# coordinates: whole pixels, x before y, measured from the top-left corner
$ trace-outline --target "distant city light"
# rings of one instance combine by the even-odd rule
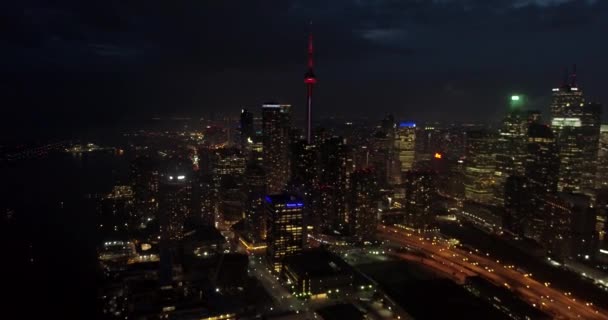
[[[512,95],[514,96],[511,96],[511,100],[514,101],[518,101],[520,100],[520,96],[516,95]]]
[[[551,125],[554,127],[580,127],[582,126],[582,122],[580,118],[557,118],[557,117],[552,119]]]
[[[442,159],[443,155],[440,153],[435,153],[434,158],[438,159]]]
[[[184,180],[185,178],[185,176],[184,175],[181,175],[177,176],[177,179],[180,180]]]

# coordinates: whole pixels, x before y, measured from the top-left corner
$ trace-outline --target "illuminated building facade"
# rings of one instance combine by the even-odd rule
[[[417,127],[416,134],[415,142],[416,148],[415,155],[416,161],[426,161],[431,160],[436,152],[444,151],[441,145],[442,139],[442,130],[439,126],[439,124],[425,124],[427,125]]]
[[[304,204],[301,198],[288,194],[266,195],[264,201],[266,216],[266,225],[267,255],[272,267],[273,271],[280,274],[283,269],[283,259],[301,252],[304,244],[304,224],[303,220]]]
[[[246,158],[239,152],[235,149],[230,150],[221,150],[224,152],[219,152],[214,167],[213,171],[215,175],[219,176],[230,175],[241,175],[245,172],[246,162]]]
[[[598,157],[598,173],[596,183],[597,188],[608,188],[608,125],[602,124],[600,130],[600,139]]]
[[[504,206],[504,188],[506,179],[512,175],[524,175],[524,165],[526,154],[526,138],[528,122],[527,114],[522,109],[523,97],[515,95],[510,98],[510,109],[503,121],[500,129],[496,146],[496,160],[494,191],[494,199],[493,203],[498,206]]]
[[[317,213],[319,217],[320,228],[324,229],[334,227],[338,227],[346,223],[348,219],[346,208],[347,178],[347,149],[339,137],[333,137],[323,141],[319,147],[318,177],[319,184]]]
[[[378,218],[378,203],[380,198],[377,180],[374,170],[370,169],[361,169],[353,172],[351,178],[351,182],[349,202],[349,212],[348,223],[355,239],[360,242],[364,242],[373,239],[376,229]]]
[[[262,126],[263,142],[263,162],[265,171],[267,175],[267,191],[272,194],[282,192],[286,185],[290,176],[289,155],[289,139],[291,116],[291,106],[282,104],[263,104],[262,111],[263,122]]]
[[[551,126],[555,136],[559,150],[560,165],[558,185],[558,191],[573,191],[586,192],[592,190],[596,180],[597,160],[599,144],[600,122],[601,107],[596,104],[586,103],[581,89],[577,87],[574,73],[570,82],[566,81],[561,87],[553,89],[553,96],[551,106]]]
[[[400,163],[400,168],[402,173],[406,172],[411,169],[414,163],[415,159],[415,155],[416,123],[412,122],[403,121],[403,122],[398,123],[395,129],[395,140],[394,149]]]
[[[434,218],[431,207],[436,197],[435,172],[428,170],[420,171],[410,171],[405,174],[405,224],[414,228],[424,229],[431,224]]]
[[[185,172],[181,170],[170,170],[161,176],[160,191],[160,200],[159,209],[161,232],[161,238],[166,239],[177,240],[182,238],[184,233],[184,223],[192,214],[192,192],[191,177],[187,177]]]
[[[494,177],[495,167],[495,155],[494,148],[496,139],[492,133],[484,130],[467,131],[466,161],[465,174],[465,199],[484,204],[492,204],[493,200],[495,179]]]

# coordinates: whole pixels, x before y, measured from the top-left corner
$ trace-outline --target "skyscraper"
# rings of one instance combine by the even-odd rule
[[[266,226],[267,230],[266,234],[267,246],[267,255],[272,266],[272,270],[277,273],[281,273],[283,266],[283,259],[301,252],[304,244],[304,229],[303,216],[304,204],[301,198],[287,194],[278,194],[276,195],[269,195],[265,197]]]
[[[347,151],[345,146],[339,137],[333,137],[323,141],[319,147],[319,152],[318,171],[319,177],[318,204],[317,213],[320,227],[323,228],[337,227],[344,224],[348,219],[346,213],[347,167]]]
[[[536,194],[545,193],[552,193],[557,191],[557,182],[559,174],[559,167],[560,163],[558,150],[553,133],[547,125],[533,123],[528,127],[527,142],[527,156],[525,162],[525,175],[530,181]]]
[[[430,170],[417,170],[407,172],[405,176],[405,209],[406,213],[404,223],[411,227],[424,229],[432,223],[434,217],[432,215],[431,206],[434,202],[436,196],[435,173]]]
[[[375,172],[371,169],[361,169],[353,172],[351,179],[351,184],[349,200],[349,212],[348,222],[352,233],[357,241],[362,242],[371,240],[375,234],[378,217],[378,211],[379,191]]]
[[[312,226],[316,231],[320,225],[318,215],[312,214],[316,212],[318,196],[318,149],[316,145],[312,144],[308,144],[306,140],[297,138],[290,144],[290,180],[287,189],[289,193],[294,194],[301,198],[304,203],[304,211],[305,221],[308,226]]]
[[[427,161],[433,159],[435,153],[442,151],[441,148],[441,142],[442,130],[437,123],[433,124],[433,123],[422,126],[418,126],[416,132],[415,144],[416,148],[415,153],[415,161]]]
[[[267,180],[267,192],[272,194],[282,192],[286,185],[290,176],[289,155],[289,136],[291,121],[291,106],[283,104],[273,104],[269,103],[262,106],[262,113],[263,121],[262,125],[263,143],[263,162]]]
[[[130,165],[130,172],[132,189],[134,193],[134,210],[136,215],[143,221],[147,221],[148,218],[152,218],[156,216],[158,205],[159,177],[158,164],[155,158],[147,151],[144,152],[138,151],[134,159]]]
[[[598,173],[596,183],[597,188],[608,188],[608,125],[602,123],[600,130],[600,140],[598,156]]]
[[[245,222],[251,243],[256,243],[266,238],[265,222],[264,215],[263,199],[266,192],[266,178],[263,168],[257,163],[253,161],[248,163],[244,176],[245,180],[244,189],[246,195],[245,212]]]
[[[597,157],[598,151],[601,107],[599,105],[586,103],[582,90],[576,85],[576,74],[573,73],[570,78],[565,80],[561,87],[553,89],[553,97],[551,105],[551,126],[555,136],[559,150],[560,162],[560,168],[558,186],[558,191],[579,191],[583,192],[591,190],[594,186],[597,167]]]
[[[294,193],[304,198],[311,195],[313,186],[316,185],[316,179],[318,178],[317,171],[318,167],[317,162],[317,146],[307,144],[306,140],[295,140],[290,145],[290,171],[291,175],[289,185],[289,190]]]
[[[467,200],[471,200],[483,204],[491,204],[493,201],[495,178],[494,180],[495,164],[495,156],[494,152],[495,138],[493,134],[484,130],[476,130],[467,132],[465,180],[465,196]]]
[[[317,81],[316,77],[314,73],[313,48],[313,37],[312,32],[309,36],[308,49],[308,70],[304,77],[304,82],[306,86],[307,91],[306,112],[306,140],[308,144],[312,144],[312,116],[313,118],[312,102],[313,88]]]
[[[394,147],[400,164],[401,172],[404,173],[411,169],[415,160],[415,150],[416,128],[416,123],[404,121],[397,124],[396,128],[395,137],[395,143]]]
[[[245,109],[241,109],[240,122],[241,146],[241,150],[246,151],[248,144],[253,143],[253,139],[255,134],[254,123],[254,118],[253,113]]]
[[[112,191],[101,199],[100,204],[98,221],[100,234],[108,237],[112,236],[116,238],[126,237],[130,231],[134,230],[141,225],[142,221],[138,214],[135,211],[133,197],[134,194],[130,186],[114,186]]]
[[[594,221],[595,223],[595,211],[592,205],[590,197],[582,194],[558,193],[557,195],[549,196],[545,202],[544,222],[545,226],[543,235],[542,242],[546,247],[549,255],[560,258],[577,258],[581,260],[589,260],[594,254],[597,243]]]
[[[523,96],[515,95],[510,98],[510,107],[508,112],[502,123],[499,133],[496,149],[496,162],[494,191],[494,204],[500,206],[504,205],[504,187],[506,179],[512,175],[524,175],[524,165],[526,153],[525,143],[525,139],[527,132],[528,119],[527,114],[522,110]]]
[[[534,200],[533,198],[534,194],[528,179],[526,177],[518,175],[512,175],[506,179],[504,187],[504,202],[505,214],[503,223],[504,227],[520,237],[534,235],[540,236],[541,233],[533,230],[537,225],[534,220],[541,215],[535,213],[533,209]]]
[[[161,176],[160,185],[160,198],[159,209],[161,232],[161,238],[166,239],[176,240],[183,238],[184,223],[192,214],[192,194],[191,177],[187,176],[185,171],[177,168],[171,169]]]

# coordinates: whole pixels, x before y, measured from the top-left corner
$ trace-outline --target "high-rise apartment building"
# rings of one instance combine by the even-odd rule
[[[431,170],[418,170],[407,172],[405,176],[405,224],[413,228],[426,229],[432,222],[434,218],[432,214],[432,205],[437,196],[435,173]]]
[[[262,109],[263,161],[267,179],[267,191],[272,194],[279,193],[283,191],[289,179],[290,174],[289,155],[289,137],[291,122],[291,106],[283,104],[269,104],[262,105]]]
[[[349,201],[349,208],[348,223],[352,233],[357,241],[362,242],[368,241],[372,239],[375,233],[378,219],[378,203],[380,199],[377,180],[375,172],[371,169],[361,169],[353,172],[351,178],[351,183]]]
[[[150,153],[146,152],[142,153],[138,151],[134,159],[130,165],[130,172],[131,184],[134,195],[134,214],[144,221],[156,216],[158,205],[159,179],[158,163]]]
[[[261,165],[255,162],[249,162],[244,175],[244,188],[246,200],[245,201],[245,223],[249,238],[252,243],[257,243],[266,239],[266,233],[263,202],[266,191],[266,180],[265,173]]]
[[[339,137],[333,137],[323,141],[319,146],[318,177],[319,184],[318,193],[318,204],[317,211],[320,227],[325,228],[338,227],[345,224],[347,220],[346,204],[347,182],[347,149]]]
[[[160,186],[160,196],[159,211],[161,231],[161,238],[166,239],[177,240],[182,238],[184,233],[184,224],[187,219],[192,216],[192,192],[191,177],[187,176],[186,171],[179,169],[171,169],[161,175]]]

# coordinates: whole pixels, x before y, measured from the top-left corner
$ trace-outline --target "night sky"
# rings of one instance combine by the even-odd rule
[[[590,99],[607,104],[606,75],[608,71],[608,0],[381,0],[337,1],[317,0],[295,1],[165,0],[132,1],[114,0],[29,1],[20,0],[0,3],[0,55],[3,78],[0,89],[3,98],[1,119],[4,136],[32,135],[51,132],[69,132],[75,134],[84,128],[104,127],[154,116],[203,116],[215,112],[238,112],[242,106],[257,109],[261,102],[273,100],[292,104],[302,111],[305,99],[303,76],[306,70],[306,42],[310,19],[315,36],[317,85],[314,100],[317,115],[360,115],[380,119],[388,111],[403,119],[495,121],[505,112],[507,97],[514,92],[526,94],[531,107],[546,110],[551,88],[560,84],[565,67],[577,62],[579,83]]]

